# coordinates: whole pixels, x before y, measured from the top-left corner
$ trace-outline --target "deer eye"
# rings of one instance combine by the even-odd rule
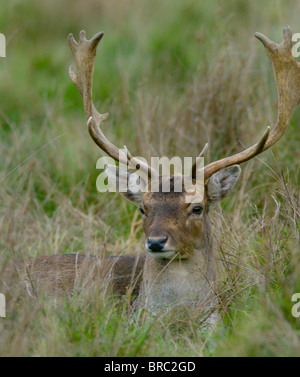
[[[139,209],[140,213],[141,211],[142,217],[146,217],[146,215],[144,210],[141,206]]]
[[[192,214],[199,215],[201,214],[203,210],[203,206],[198,205],[200,206],[195,206],[192,210]]]

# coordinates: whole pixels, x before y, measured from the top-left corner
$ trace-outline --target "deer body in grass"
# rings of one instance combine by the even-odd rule
[[[212,205],[224,199],[230,192],[240,176],[240,164],[249,160],[268,149],[282,137],[300,100],[300,65],[292,55],[292,31],[287,26],[283,31],[283,42],[276,44],[260,33],[254,34],[263,44],[267,54],[272,62],[278,93],[278,114],[276,123],[272,129],[268,127],[259,142],[239,153],[208,164],[203,169],[204,182],[202,188],[203,195],[197,200],[187,203],[186,197],[191,193],[183,186],[182,192],[175,192],[174,187],[177,180],[183,181],[183,176],[161,176],[149,165],[133,156],[126,150],[121,150],[108,140],[101,129],[101,123],[108,118],[108,114],[99,113],[93,103],[92,96],[93,73],[97,46],[104,33],[97,33],[91,40],[87,40],[84,30],[80,34],[78,43],[70,33],[69,42],[75,60],[77,72],[70,67],[70,77],[82,96],[89,133],[97,145],[107,154],[118,162],[137,167],[144,172],[149,182],[158,181],[158,192],[136,190],[134,186],[134,174],[114,166],[107,165],[106,170],[108,177],[116,180],[119,185],[130,182],[124,196],[138,206],[142,214],[145,237],[145,255],[112,257],[104,259],[111,268],[116,293],[124,293],[129,284],[134,282],[134,291],[138,297],[137,301],[155,312],[161,308],[177,306],[187,306],[198,307],[209,311],[216,305],[216,260],[213,249],[213,238],[209,212]],[[29,267],[33,284],[42,285],[47,281],[52,290],[73,290],[75,277],[86,261],[89,266],[97,265],[97,258],[74,255],[61,255],[34,258]],[[195,162],[190,175],[185,181],[194,183],[198,167]],[[170,193],[163,192],[162,187],[166,179],[170,185]],[[27,281],[27,289],[31,290]]]

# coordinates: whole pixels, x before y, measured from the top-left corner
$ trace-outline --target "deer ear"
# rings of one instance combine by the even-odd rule
[[[212,175],[207,184],[207,189],[208,201],[211,203],[222,201],[230,192],[239,178],[241,172],[241,168],[237,165],[232,166],[224,169]]]
[[[121,192],[124,197],[130,201],[138,205],[140,204],[142,199],[143,195],[147,188],[147,184],[142,177],[135,173],[131,173],[116,166],[112,165],[106,165],[105,171],[107,175],[109,180],[117,189],[117,191]]]

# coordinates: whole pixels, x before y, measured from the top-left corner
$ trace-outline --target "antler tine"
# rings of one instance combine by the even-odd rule
[[[205,144],[205,145],[193,164],[192,167],[190,174],[191,178],[194,179],[196,178],[196,173],[199,165],[201,161],[200,158],[204,157],[205,154],[208,148],[208,143]]]
[[[104,114],[99,113],[93,103],[92,96],[92,88],[94,67],[97,47],[104,34],[103,32],[97,33],[94,37],[89,40],[87,40],[85,31],[80,31],[78,43],[70,33],[68,39],[70,47],[75,59],[75,63],[77,70],[77,74],[75,73],[72,65],[70,66],[69,71],[70,78],[77,88],[83,98],[84,109],[87,120],[89,133],[97,145],[112,158],[122,163],[139,169],[148,175],[149,179],[152,176],[158,176],[157,172],[142,161],[130,155],[128,159],[128,154],[118,148],[107,139],[100,128],[101,123],[107,119],[109,115],[108,113]]]
[[[283,39],[281,43],[277,44],[269,39],[261,33],[255,33],[255,37],[263,43],[267,54],[272,62],[278,95],[278,112],[277,121],[271,132],[269,127],[265,132],[260,142],[235,155],[214,162],[204,167],[204,177],[205,181],[213,174],[220,170],[235,164],[240,164],[248,160],[265,151],[277,142],[283,136],[296,109],[298,104],[300,104],[300,65],[292,54],[292,32],[289,26],[283,28]]]

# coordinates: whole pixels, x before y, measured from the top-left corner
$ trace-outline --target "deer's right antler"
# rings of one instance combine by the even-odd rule
[[[292,54],[292,48],[294,44],[292,40],[292,32],[289,26],[283,28],[283,39],[280,44],[276,44],[260,33],[255,33],[255,37],[262,42],[268,55],[272,62],[277,87],[278,95],[278,111],[277,122],[272,130],[268,127],[260,141],[256,144],[237,154],[219,160],[211,163],[204,167],[204,179],[206,180],[215,173],[225,168],[236,164],[240,164],[251,159],[257,155],[265,151],[273,145],[282,137],[286,130],[297,106],[300,102],[300,64]],[[194,179],[195,169],[194,169],[191,174]]]
[[[141,170],[150,178],[158,175],[158,173],[141,160],[131,155],[127,149],[122,150],[117,147],[108,140],[103,133],[100,127],[101,123],[107,119],[109,114],[103,114],[99,113],[93,103],[92,96],[92,88],[94,67],[97,47],[104,34],[103,32],[98,33],[91,39],[87,41],[85,31],[80,31],[78,44],[71,33],[68,39],[74,57],[77,70],[77,74],[75,74],[72,64],[70,67],[69,74],[71,79],[79,91],[83,98],[84,109],[87,120],[89,132],[96,144],[106,153],[115,160],[119,162],[136,168]]]

